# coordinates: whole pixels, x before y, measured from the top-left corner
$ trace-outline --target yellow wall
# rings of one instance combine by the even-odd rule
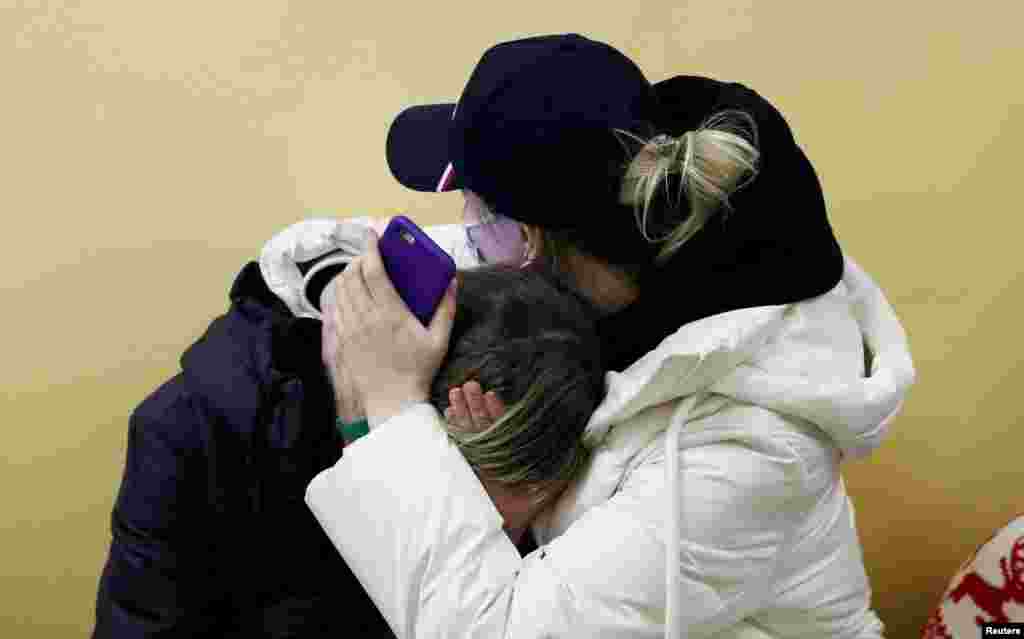
[[[893,637],[914,637],[949,575],[986,534],[1024,507],[1021,489],[1020,390],[1024,382],[1018,326],[1024,292],[1019,155],[1024,126],[1020,3],[998,0],[970,2],[646,2],[642,3],[478,2],[146,2],[99,0],[71,4],[38,0],[0,7],[0,206],[5,220],[0,265],[4,320],[0,381],[4,393],[0,532],[0,637],[80,637],[91,628],[96,584],[109,539],[109,513],[123,463],[127,415],[150,390],[177,370],[179,355],[224,308],[234,274],[276,230],[311,213],[345,216],[407,209],[424,224],[456,220],[459,195],[431,196],[406,191],[390,178],[384,159],[384,140],[391,117],[407,103],[455,99],[483,49],[496,41],[549,32],[577,31],[612,43],[634,57],[652,80],[690,72],[748,83],[781,107],[821,174],[836,229],[845,247],[883,284],[909,331],[920,379],[885,448],[870,460],[848,467],[878,607]]]

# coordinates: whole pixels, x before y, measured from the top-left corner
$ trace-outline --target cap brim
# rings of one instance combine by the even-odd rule
[[[412,106],[401,112],[391,124],[386,142],[386,158],[391,172],[402,185],[418,191],[448,191],[461,188],[458,175],[454,175],[450,168],[449,135],[455,103]]]

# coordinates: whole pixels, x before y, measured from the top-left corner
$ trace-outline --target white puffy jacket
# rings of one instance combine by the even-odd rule
[[[346,448],[341,461],[312,480],[305,500],[398,637],[705,637],[880,638],[883,625],[872,610],[853,509],[838,468],[843,457],[860,457],[878,445],[915,377],[905,333],[879,287],[849,258],[842,282],[826,295],[795,304],[742,309],[685,325],[625,371],[607,373],[607,397],[590,420],[585,436],[595,452],[584,474],[532,525],[539,549],[522,558],[502,530],[502,519],[467,463],[445,436],[441,416],[428,404],[413,405]]]
[[[295,223],[277,234],[263,246],[259,260],[261,273],[268,288],[278,296],[297,317],[322,319],[320,311],[312,302],[321,300],[311,300],[307,294],[307,287],[317,273],[336,264],[346,263],[363,253],[368,238],[367,229],[373,227],[380,236],[384,231],[388,218],[374,218],[365,216],[341,220],[330,218],[311,218]],[[458,268],[469,268],[479,265],[475,253],[467,246],[464,227],[460,224],[430,226],[423,229],[440,247],[452,256]],[[333,295],[335,287],[329,286],[323,289],[321,297]],[[299,267],[299,263],[309,263],[313,266],[304,275]]]

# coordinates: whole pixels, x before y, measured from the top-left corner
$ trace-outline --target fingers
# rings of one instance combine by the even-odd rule
[[[475,381],[469,381],[463,387],[463,391],[466,398],[469,412],[475,421],[493,423],[503,416],[507,408],[494,390],[484,393],[479,383]]]
[[[346,289],[346,278],[340,276],[335,279],[334,284],[337,288],[334,306],[332,310],[333,319],[331,323],[331,328],[340,343],[340,338],[339,333],[349,327],[353,327],[352,311],[349,307],[350,303]]]
[[[490,415],[488,413],[482,394],[482,389],[478,383],[474,381],[470,381],[463,385],[463,393],[466,399],[468,406],[468,411],[473,420],[476,425],[481,426],[492,422]]]
[[[372,302],[385,313],[399,313],[403,312],[411,316],[411,313],[395,289],[385,269],[378,245],[379,237],[372,229],[370,233],[371,237],[366,252],[358,259],[362,278]]]
[[[484,400],[486,411],[489,415],[491,419],[495,421],[505,414],[506,410],[506,407],[495,391],[488,391],[484,396]]]
[[[453,277],[449,286],[431,320],[427,330],[434,344],[440,349],[446,352],[453,326],[456,309],[456,295],[457,277]]]
[[[446,417],[455,424],[462,428],[472,429],[473,427],[469,410],[468,405],[461,389],[456,387],[449,390],[449,399],[450,405],[446,412]]]
[[[334,329],[333,312],[333,307],[330,312],[323,315],[324,319],[321,329],[321,337],[322,343],[321,354],[322,360],[327,366],[331,364],[332,355],[337,349],[337,335]]]
[[[338,303],[347,302],[348,308],[360,317],[367,317],[373,310],[373,303],[372,296],[365,278],[363,267],[364,258],[360,257],[353,261],[339,276],[343,282],[343,291],[344,300],[338,300]]]
[[[506,412],[506,407],[495,391],[490,391],[483,393],[480,384],[475,381],[469,381],[461,387],[450,388],[449,395],[450,407],[445,410],[445,418],[450,422],[462,428],[478,432],[490,427]]]
[[[382,235],[386,229],[392,218],[391,216],[373,218],[372,224],[370,228],[375,231],[378,236]]]

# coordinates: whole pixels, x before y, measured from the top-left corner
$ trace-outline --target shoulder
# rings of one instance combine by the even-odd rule
[[[726,498],[729,502],[746,501],[760,501],[766,498],[776,497],[782,499],[799,492],[807,463],[803,455],[792,446],[778,442],[773,443],[759,438],[742,439],[738,438],[686,446],[679,453],[679,479],[683,484],[698,482],[711,487],[721,487],[715,493],[717,497]],[[660,472],[659,478],[664,482],[665,448],[666,437],[663,433],[651,446],[651,450],[641,466],[634,472],[635,480],[654,479],[653,473]],[[686,490],[685,494],[695,498],[701,498],[697,491]]]
[[[687,558],[682,575],[682,585],[697,616],[703,606],[710,615],[721,604],[721,596],[765,572],[796,525],[802,524],[812,505],[795,490],[786,467],[797,460],[793,457],[776,457],[739,441],[722,441],[688,448],[681,454],[679,475],[675,479],[679,489],[680,542]],[[587,509],[565,531],[545,544],[551,564],[583,598],[587,592],[600,593],[602,598],[620,590],[615,584],[630,583],[629,597],[661,605],[664,600],[664,573],[660,568],[665,560],[666,524],[672,511],[663,455],[652,453],[637,466],[610,498]],[[608,553],[607,548],[630,548],[628,553]],[[663,449],[665,440],[660,438],[651,445]]]
[[[274,400],[274,388],[287,386],[297,378],[310,380],[309,388],[315,386],[318,400],[322,394],[330,399],[320,362],[320,339],[319,322],[294,317],[266,287],[255,263],[250,263],[238,274],[230,294],[231,301],[228,310],[211,321],[200,337],[185,350],[180,359],[181,371],[154,391],[137,406],[131,416],[132,428],[142,434],[158,438],[183,449],[209,439],[208,431],[214,429],[220,434],[235,432],[243,435],[256,427],[269,403]],[[302,389],[301,395],[308,395],[308,389]]]
[[[757,91],[741,83],[720,81],[706,77],[680,75],[655,83],[654,89],[669,121],[682,127],[680,131],[672,131],[676,134],[698,127],[707,117],[724,110],[739,110],[748,113],[757,124],[761,150],[787,146],[795,144],[790,126],[777,108]]]
[[[693,540],[713,545],[738,541],[748,535],[771,535],[804,519],[813,507],[816,497],[808,487],[809,461],[804,449],[780,437],[750,435],[750,420],[763,419],[768,430],[773,426],[766,421],[782,419],[767,410],[752,408],[737,410],[735,417],[746,422],[746,427],[720,439],[694,444],[682,440],[676,480],[685,528]],[[665,436],[664,432],[649,445],[640,464],[629,474],[616,497],[622,503],[630,503],[638,515],[654,526],[662,526],[668,512],[669,480],[666,475]]]
[[[181,367],[186,389],[196,401],[228,411],[251,412],[257,408],[276,380],[320,373],[320,322],[311,319],[294,317],[279,299],[269,291],[255,263],[249,263],[237,277],[230,294],[231,302],[228,311],[212,320],[200,338],[185,351],[181,358]]]
[[[228,312],[212,321],[202,336],[185,351],[181,357],[182,399],[190,403],[203,420],[233,423],[253,419],[258,411],[272,351],[272,336],[268,326],[252,315],[245,302],[235,301]]]
[[[129,448],[144,446],[150,450],[150,455],[159,450],[170,455],[182,455],[198,447],[201,440],[197,421],[183,375],[179,373],[159,386],[134,408],[130,416]]]

